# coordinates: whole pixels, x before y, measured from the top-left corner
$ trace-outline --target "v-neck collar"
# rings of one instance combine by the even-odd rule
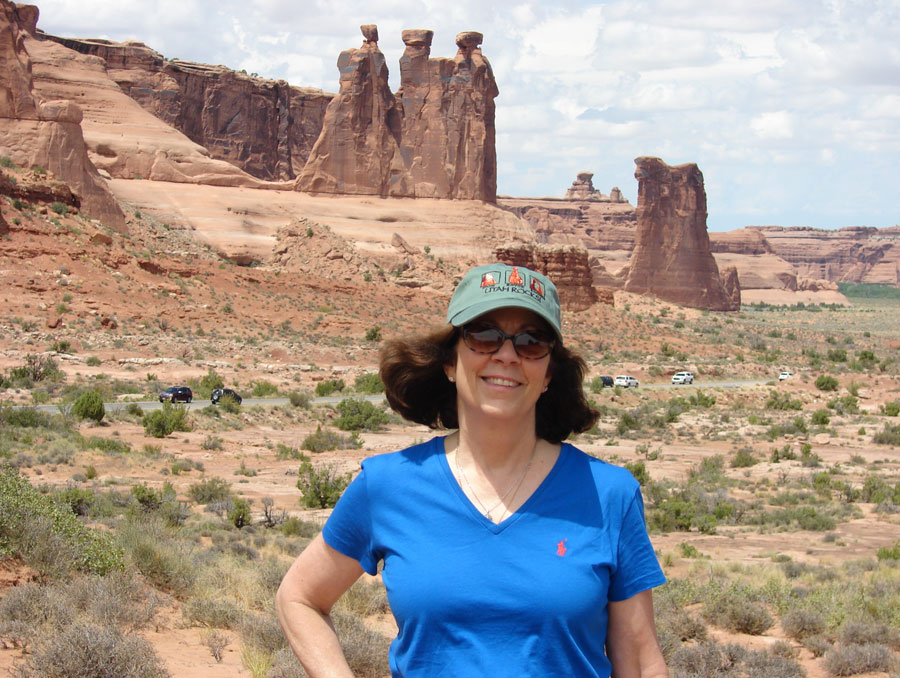
[[[563,457],[568,454],[568,443],[562,443],[560,451],[551,469],[538,486],[519,508],[499,523],[495,523],[484,515],[474,504],[459,484],[450,466],[447,456],[445,443],[447,436],[438,438],[440,448],[439,461],[450,490],[455,494],[462,507],[472,519],[493,534],[499,534],[513,524],[517,522],[530,505],[544,490],[563,463]]]

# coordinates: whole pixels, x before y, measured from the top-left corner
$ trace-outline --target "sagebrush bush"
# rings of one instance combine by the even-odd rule
[[[378,373],[365,373],[356,377],[354,384],[354,391],[366,394],[378,394],[384,392],[384,385]]]
[[[231,496],[231,488],[229,483],[223,479],[218,477],[210,477],[199,481],[190,485],[188,489],[188,496],[195,502],[199,504],[207,504],[214,501],[221,501],[227,499]]]
[[[792,399],[789,393],[771,390],[765,404],[766,409],[785,411],[786,410],[802,410],[802,401],[793,397]]]
[[[72,624],[60,632],[48,634],[39,638],[33,653],[27,655],[23,663],[12,669],[11,674],[16,678],[166,678],[170,675],[149,642],[138,635],[124,634],[112,626],[93,624]]]
[[[220,595],[197,595],[188,599],[182,607],[182,613],[184,617],[190,624],[215,628],[236,629],[240,623],[243,613],[241,609],[235,602]]]
[[[172,538],[170,530],[162,519],[151,515],[137,520],[128,520],[120,526],[117,536],[129,565],[140,573],[156,587],[180,597],[185,595],[191,588],[197,573],[190,544]]]
[[[338,449],[358,449],[362,443],[356,434],[349,436],[344,436],[327,429],[323,429],[319,424],[315,432],[305,437],[301,444],[302,449],[316,453]]]
[[[806,610],[791,610],[784,615],[781,620],[781,626],[786,635],[797,640],[801,640],[810,636],[815,636],[820,635],[826,630],[826,623],[824,617],[819,613]]]
[[[287,639],[273,611],[266,614],[249,612],[243,615],[238,626],[238,631],[244,643],[274,653],[283,648],[288,646]]]
[[[290,403],[293,407],[297,407],[309,410],[311,398],[309,393],[297,391],[292,391],[288,397]]]
[[[873,436],[873,442],[877,444],[896,446],[900,446],[900,425],[885,424],[884,429]]]
[[[105,415],[105,409],[102,396],[97,390],[86,390],[79,395],[72,408],[72,413],[80,419],[88,419],[97,422],[101,422]]]
[[[883,645],[873,644],[858,645],[851,644],[832,648],[824,654],[824,666],[829,673],[834,676],[849,676],[872,672],[887,672],[892,667],[894,659],[890,649]]]
[[[332,613],[332,619],[345,656],[354,676],[361,678],[379,678],[390,673],[390,668],[388,662],[388,652],[391,640],[387,637],[370,629],[362,620],[353,614],[349,614],[336,607]]]
[[[891,627],[882,623],[872,622],[852,621],[844,624],[841,628],[838,635],[839,640],[842,645],[870,645],[874,644],[887,646],[900,651],[900,630]]]

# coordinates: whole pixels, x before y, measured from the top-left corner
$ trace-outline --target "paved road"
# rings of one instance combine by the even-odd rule
[[[161,409],[162,405],[158,400],[148,401],[114,402],[104,403],[105,411],[112,411],[122,410],[132,404],[136,405],[144,411],[149,411]],[[372,402],[381,402],[385,399],[383,393],[378,395],[352,396],[336,396],[314,397],[309,401],[313,404],[321,404],[336,403],[348,397],[360,398]],[[242,406],[271,406],[286,405],[290,402],[288,398],[243,398]],[[190,403],[180,403],[189,409],[201,409],[212,404],[210,400],[194,400]],[[37,410],[50,413],[58,413],[60,407],[56,404],[35,406]]]
[[[692,384],[686,385],[675,385],[668,383],[646,383],[639,386],[637,390],[647,389],[654,390],[671,389],[681,391],[689,391],[702,388],[735,388],[763,386],[775,380],[758,380],[758,379],[709,382],[696,381]],[[114,411],[123,409],[131,404],[135,404],[144,411],[149,411],[160,409],[162,405],[158,400],[148,401],[118,402],[104,403],[106,411]],[[377,403],[385,401],[382,393],[377,395],[355,396],[340,395],[311,398],[310,403],[315,404],[330,404],[337,403],[348,397],[355,397]],[[274,406],[285,405],[290,402],[288,398],[244,398],[242,406]],[[189,409],[201,409],[211,404],[211,400],[195,400],[185,406]],[[55,413],[59,411],[59,406],[55,404],[37,406],[36,409],[44,412]]]

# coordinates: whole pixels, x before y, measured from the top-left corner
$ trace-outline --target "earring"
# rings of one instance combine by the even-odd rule
[[[451,376],[448,376],[450,383],[455,383],[455,378]]]
[[[542,389],[542,393],[545,392],[547,392],[548,388],[548,386],[546,386]]]

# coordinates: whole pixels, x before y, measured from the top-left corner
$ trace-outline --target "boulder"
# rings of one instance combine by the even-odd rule
[[[716,262],[711,253],[706,223],[707,213],[706,197],[702,174],[696,164],[690,163],[671,167],[658,158],[641,156],[635,160],[637,167],[635,175],[639,183],[636,242],[624,286],[625,291],[638,294],[649,294],[680,305],[711,310],[735,310],[739,308],[723,287]]]
[[[584,311],[599,300],[593,285],[593,276],[586,249],[579,246],[557,246],[517,242],[499,245],[494,252],[495,260],[515,266],[521,266],[538,271],[548,276],[557,286],[562,307],[570,311]]]

